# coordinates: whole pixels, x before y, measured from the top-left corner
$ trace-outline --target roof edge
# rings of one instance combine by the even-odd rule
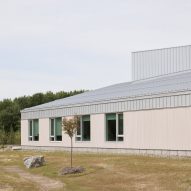
[[[166,47],[162,48],[150,49],[146,50],[134,51],[130,52],[133,54],[136,53],[147,52],[156,51],[169,49],[178,48],[187,47],[191,46],[191,44],[189,45],[178,45],[180,46],[176,45],[178,46]]]

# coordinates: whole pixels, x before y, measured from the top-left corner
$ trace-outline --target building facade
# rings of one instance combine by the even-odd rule
[[[50,150],[61,149],[67,150],[70,146],[70,139],[62,130],[61,126],[63,117],[70,117],[76,115],[80,116],[81,121],[80,126],[73,141],[74,149],[81,151],[132,153],[168,155],[182,155],[191,156],[191,71],[191,46],[178,47],[138,52],[132,53],[132,67],[133,81],[114,85],[92,91],[86,92],[78,95],[44,104],[30,108],[27,108],[21,111],[21,142],[23,149],[46,149]]]

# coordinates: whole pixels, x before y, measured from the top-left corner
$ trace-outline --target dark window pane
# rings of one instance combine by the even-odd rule
[[[81,117],[78,117],[77,124],[77,128],[76,133],[77,135],[81,135]]]
[[[61,120],[62,122],[61,118],[56,118],[55,121],[55,133],[57,137],[58,135],[61,136],[62,134],[62,127]]]
[[[119,114],[118,117],[118,133],[119,135],[123,135],[123,114]]]
[[[37,135],[38,136],[34,136],[34,141],[39,141],[39,136]]]
[[[106,117],[106,140],[109,141],[116,141],[116,114],[107,114]]]
[[[116,114],[114,113],[110,114],[107,114],[106,117],[107,120],[116,120]]]
[[[32,120],[30,120],[29,123],[29,136],[32,136]]]
[[[51,136],[54,136],[54,119],[51,119]]]
[[[118,141],[123,141],[123,137],[118,137]]]
[[[55,121],[55,137],[56,141],[62,141],[62,125],[61,122],[62,124],[62,119],[60,118],[56,118]]]
[[[90,121],[83,121],[82,132],[82,140],[85,141],[90,141]]]
[[[81,131],[82,135],[82,141],[90,141],[90,115],[85,115],[87,116],[82,116],[82,125],[81,129],[82,127],[82,133]]]
[[[33,120],[33,136],[38,136],[39,134],[39,121],[37,120]]]
[[[62,136],[61,135],[57,135],[56,137],[56,141],[62,141]]]
[[[34,120],[33,121],[33,140],[35,141],[39,141],[39,121],[40,120],[36,119]]]
[[[85,121],[90,121],[90,115],[84,115],[86,116],[82,116],[82,120]]]
[[[107,124],[108,122],[108,141],[116,141],[116,120],[108,120]]]

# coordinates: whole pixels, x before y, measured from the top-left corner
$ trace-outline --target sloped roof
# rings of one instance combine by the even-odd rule
[[[113,85],[95,90],[86,92],[84,93],[69,97],[57,100],[44,104],[22,110],[21,112],[26,112],[42,110],[53,108],[69,106],[76,105],[84,105],[82,104],[101,102],[119,99],[136,97],[152,95],[154,94],[169,93],[175,92],[186,91],[191,90],[191,70],[188,70],[188,71],[161,76],[144,80],[135,81],[122,83]]]

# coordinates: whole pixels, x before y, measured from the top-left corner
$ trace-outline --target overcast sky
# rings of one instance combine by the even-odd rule
[[[77,89],[94,89],[112,84],[131,80],[131,52],[134,51],[191,44],[191,0],[84,0],[0,0],[0,100],[25,95],[31,95],[38,92],[54,91],[67,91]]]

